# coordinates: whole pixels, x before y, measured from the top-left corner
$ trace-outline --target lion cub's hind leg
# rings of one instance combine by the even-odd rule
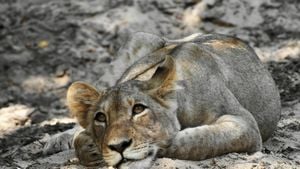
[[[77,127],[73,127],[75,128],[71,129],[64,131],[65,132],[54,134],[56,135],[49,136],[41,141],[46,143],[45,144],[43,148],[43,154],[45,155],[49,155],[68,150],[73,148],[72,142],[73,140],[73,136],[77,129]]]
[[[85,166],[104,166],[105,164],[105,163],[102,157],[101,153],[98,148],[96,144],[93,140],[91,136],[85,131],[81,131],[74,139],[74,144],[76,155],[78,158],[81,164]]]

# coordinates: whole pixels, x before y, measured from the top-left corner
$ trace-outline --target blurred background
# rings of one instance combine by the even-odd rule
[[[275,141],[265,144],[265,153],[279,153],[292,161],[300,161],[300,103],[300,0],[188,0],[184,1],[178,0],[63,0],[0,0],[0,166],[10,166],[29,167],[11,159],[25,159],[29,165],[33,165],[28,161],[37,159],[41,149],[29,153],[25,157],[19,153],[29,149],[21,149],[48,135],[58,133],[74,126],[74,120],[69,117],[65,104],[65,96],[67,88],[72,82],[80,80],[102,87],[108,86],[106,78],[113,78],[105,75],[115,67],[110,63],[118,59],[117,52],[119,48],[131,33],[138,31],[149,32],[172,39],[180,38],[195,33],[219,33],[231,35],[242,39],[252,47],[271,72],[279,88],[284,112]],[[293,140],[288,142],[283,140]]]

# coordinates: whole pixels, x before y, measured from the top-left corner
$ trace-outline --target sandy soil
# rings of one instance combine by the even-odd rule
[[[189,161],[175,160],[163,158],[156,161],[153,168],[269,168],[300,168],[300,17],[300,3],[296,0],[240,0],[231,0],[227,1],[217,0],[188,0],[184,2],[177,0],[150,0],[146,1],[138,0],[91,0],[87,1],[75,0],[9,0],[0,0],[0,168],[84,168],[77,163],[73,150],[68,150],[48,155],[43,154],[44,141],[56,134],[72,128],[75,124],[74,120],[68,117],[68,111],[65,105],[65,93],[68,85],[75,81],[80,80],[92,83],[99,87],[109,86],[111,80],[110,71],[116,68],[110,63],[117,59],[117,50],[131,32],[140,31],[150,32],[170,38],[179,38],[196,32],[209,33],[224,33],[238,37],[247,42],[252,46],[271,72],[280,91],[283,108],[280,122],[274,136],[264,143],[263,151],[252,154],[242,154],[234,153],[202,161]]]

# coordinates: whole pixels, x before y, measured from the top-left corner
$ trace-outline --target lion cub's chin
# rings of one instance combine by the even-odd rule
[[[126,160],[126,155],[124,155],[125,159],[125,160],[123,159],[117,166],[118,169],[147,169],[151,168],[152,165],[155,160],[158,150],[159,149],[155,146],[154,145],[150,151],[149,150],[147,156],[144,156],[144,157],[140,159],[132,160],[129,157],[129,160]]]
[[[134,161],[130,161],[122,163],[118,168],[121,169],[148,169],[152,167],[150,166],[152,166],[155,159],[155,157],[156,156],[152,155],[150,156],[149,156],[143,159]]]

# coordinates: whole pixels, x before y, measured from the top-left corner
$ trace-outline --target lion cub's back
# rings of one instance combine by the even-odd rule
[[[189,43],[182,44],[178,49],[174,50],[173,55],[179,63],[182,70],[186,74],[182,77],[193,79],[199,87],[202,83],[206,85],[213,86],[213,84],[207,84],[210,77],[217,77],[220,82],[224,83],[229,90],[233,93],[240,103],[243,106],[253,114],[257,122],[261,132],[263,140],[266,140],[272,134],[275,129],[280,116],[280,102],[279,93],[270,74],[261,62],[253,50],[253,49],[238,39],[221,35],[208,35],[196,38]],[[194,85],[194,90],[196,90]]]

